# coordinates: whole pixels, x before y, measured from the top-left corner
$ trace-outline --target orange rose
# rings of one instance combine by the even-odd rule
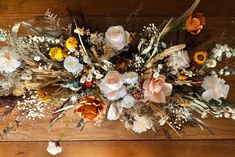
[[[200,33],[203,28],[205,24],[205,18],[202,13],[197,13],[194,15],[192,15],[187,18],[189,19],[187,19],[185,24],[187,31],[194,35],[196,35]]]
[[[102,100],[99,99],[94,96],[89,96],[81,99],[80,100],[76,109],[75,108],[75,112],[79,113],[80,117],[85,120],[88,121],[96,121],[100,119],[105,113],[106,109],[106,107]]]

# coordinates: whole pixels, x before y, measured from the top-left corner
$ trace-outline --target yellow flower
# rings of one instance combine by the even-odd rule
[[[193,58],[194,62],[200,65],[204,64],[207,58],[207,52],[203,51],[198,51],[200,52],[195,52]]]
[[[188,78],[188,76],[182,73],[178,73],[177,76],[180,81],[186,81]]]
[[[66,41],[66,48],[70,50],[72,49],[72,50],[76,48],[77,48],[78,41],[77,40],[75,37],[69,37]]]
[[[54,48],[51,48],[49,54],[51,58],[58,61],[62,61],[64,59],[64,55],[61,48],[56,47],[52,47]]]

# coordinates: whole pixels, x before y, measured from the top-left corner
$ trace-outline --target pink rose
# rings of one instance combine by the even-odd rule
[[[101,91],[104,95],[105,96],[110,100],[116,100],[125,96],[127,92],[126,93],[126,89],[123,85],[123,81],[122,76],[119,72],[115,71],[109,71],[104,78],[99,86]]]
[[[144,96],[145,100],[147,100],[159,103],[163,102],[164,103],[166,102],[166,98],[165,97],[170,95],[172,90],[172,84],[166,83],[165,82],[165,77],[163,75],[159,75],[158,77],[145,80],[143,84],[144,92]]]

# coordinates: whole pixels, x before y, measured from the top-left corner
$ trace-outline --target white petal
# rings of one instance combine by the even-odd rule
[[[122,112],[122,109],[120,105],[116,103],[115,103],[111,104],[111,105],[108,112],[107,117],[108,120],[117,120],[120,116]]]

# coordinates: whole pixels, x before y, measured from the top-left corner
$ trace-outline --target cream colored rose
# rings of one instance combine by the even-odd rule
[[[105,35],[105,39],[108,44],[110,44],[111,47],[115,49],[119,50],[123,49],[127,44],[128,46],[129,40],[129,36],[130,36],[129,32],[125,31],[123,27],[121,26],[112,26],[106,31]]]
[[[110,100],[116,100],[125,96],[127,92],[126,93],[126,89],[123,85],[122,75],[119,72],[115,71],[109,71],[104,78],[101,83],[99,87],[100,87],[101,92]]]

